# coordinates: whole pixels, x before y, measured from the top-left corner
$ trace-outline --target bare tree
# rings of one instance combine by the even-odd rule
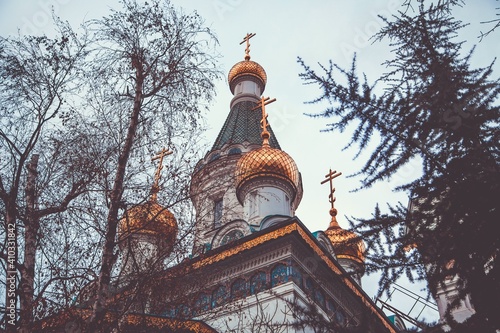
[[[32,309],[35,291],[35,265],[40,227],[40,221],[47,216],[66,210],[71,201],[83,192],[89,177],[76,177],[68,179],[62,187],[60,182],[59,193],[55,200],[42,199],[44,189],[38,188],[37,183],[40,151],[44,149],[55,152],[56,146],[42,146],[43,141],[47,144],[49,135],[64,113],[68,111],[66,100],[77,88],[77,81],[80,65],[87,55],[85,38],[77,38],[68,25],[56,19],[57,36],[53,39],[46,36],[20,36],[16,38],[0,38],[0,45],[0,110],[1,116],[0,139],[0,205],[5,231],[1,257],[6,274],[6,310],[5,323],[8,330],[15,329],[17,320],[17,297],[19,297],[19,317],[21,330],[26,330],[33,317]],[[60,159],[49,162],[61,165]],[[15,283],[19,278],[19,289]]]
[[[116,140],[117,153],[112,176],[108,180],[109,187],[106,199],[108,204],[101,264],[97,286],[97,291],[90,324],[92,330],[98,331],[99,324],[104,317],[104,308],[110,286],[113,267],[116,260],[116,238],[117,226],[124,204],[128,182],[134,179],[127,174],[127,169],[135,155],[157,145],[158,132],[162,132],[173,141],[176,135],[185,134],[198,127],[200,113],[199,101],[211,99],[214,87],[212,81],[219,74],[215,68],[215,58],[206,52],[216,41],[214,36],[208,28],[204,28],[201,18],[197,14],[186,15],[173,8],[168,2],[158,0],[141,5],[133,1],[123,1],[123,12],[114,11],[107,17],[93,22],[98,45],[93,79],[96,84],[93,91],[99,91],[107,98],[99,101],[99,106],[96,110],[96,119],[109,120],[108,114],[118,115],[115,129],[122,129],[118,133],[123,135]]]

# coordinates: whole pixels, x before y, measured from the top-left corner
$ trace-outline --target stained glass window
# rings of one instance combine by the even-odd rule
[[[283,264],[279,264],[275,266],[271,272],[271,285],[272,287],[288,282],[288,276],[287,267]]]
[[[186,318],[191,317],[191,312],[188,306],[184,304],[180,304],[178,308],[178,315],[182,318]]]
[[[232,283],[231,290],[231,296],[233,299],[237,299],[242,298],[247,296],[246,282],[244,279],[240,278],[236,280]]]
[[[265,272],[259,272],[257,273],[251,277],[250,282],[250,292],[252,295],[260,292],[266,289],[266,276]]]
[[[221,245],[224,245],[232,242],[243,237],[244,236],[242,231],[240,230],[233,230],[224,235],[224,236],[221,241]]]
[[[212,292],[212,307],[214,308],[220,306],[224,304],[227,298],[227,294],[225,286],[220,286]]]
[[[204,312],[210,309],[210,299],[209,295],[203,293],[199,295],[194,304],[194,315],[196,315]]]

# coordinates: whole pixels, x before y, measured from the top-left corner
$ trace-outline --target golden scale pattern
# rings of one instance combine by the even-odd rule
[[[365,247],[363,241],[354,233],[350,231],[344,229],[340,228],[330,228],[325,231],[325,233],[330,240],[334,248],[337,258],[351,259],[363,264],[365,260]]]
[[[240,187],[244,181],[245,182],[258,177],[267,176],[277,177],[289,181],[297,188],[299,187],[299,173],[296,165],[292,158],[288,154],[281,150],[264,146],[246,154],[238,161],[237,168],[237,183]]]
[[[154,201],[149,201],[144,204],[130,208],[119,223],[118,232],[119,235],[124,236],[133,233],[142,233],[159,234],[167,240],[173,242],[176,236],[178,227],[175,217],[171,212]]]
[[[249,60],[245,60],[237,63],[232,67],[228,74],[228,81],[229,83],[236,78],[241,75],[250,75],[258,78],[262,81],[264,85],[267,83],[267,75],[265,71],[261,65],[256,62]]]

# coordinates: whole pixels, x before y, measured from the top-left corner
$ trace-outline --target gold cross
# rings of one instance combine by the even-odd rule
[[[155,202],[157,198],[157,194],[159,190],[159,183],[161,176],[161,171],[163,168],[163,158],[173,153],[173,152],[168,149],[164,148],[162,148],[162,150],[150,160],[155,161],[159,159],[159,164],[155,174],[154,182],[152,190],[152,198]]]
[[[260,122],[262,130],[261,136],[263,140],[263,146],[268,146],[269,144],[269,140],[270,134],[267,129],[268,125],[269,125],[267,121],[268,114],[266,112],[265,106],[271,103],[276,101],[276,98],[270,99],[270,97],[261,97],[259,104],[255,107],[251,109],[253,110],[257,110],[255,109],[261,108],[262,112],[262,118]]]
[[[324,177],[327,178],[320,183],[323,184],[329,181],[330,185],[330,190],[329,201],[331,204],[331,209],[334,210],[334,203],[336,199],[334,196],[335,189],[333,186],[333,179],[341,175],[342,173],[335,170],[333,171],[330,169],[328,174]]]
[[[247,33],[243,40],[243,41],[240,42],[240,45],[246,42],[245,56],[245,60],[250,60],[250,45],[249,40],[257,34],[254,33]]]

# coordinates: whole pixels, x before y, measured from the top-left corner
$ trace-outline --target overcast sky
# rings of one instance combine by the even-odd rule
[[[257,33],[251,40],[251,58],[261,64],[267,72],[268,80],[264,95],[276,98],[276,102],[267,107],[270,122],[282,148],[294,158],[302,175],[304,190],[304,196],[296,214],[311,231],[325,230],[329,223],[328,185],[319,185],[331,167],[343,173],[335,182],[339,222],[344,228],[349,226],[344,216],[368,217],[377,202],[384,208],[386,203],[407,202],[407,193],[393,193],[394,185],[408,181],[418,176],[421,169],[419,163],[415,161],[399,172],[390,183],[381,183],[368,190],[351,193],[359,184],[359,179],[345,177],[357,171],[364,160],[353,161],[354,150],[341,151],[349,139],[349,134],[331,133],[320,133],[329,120],[308,118],[304,113],[319,113],[322,106],[303,103],[318,97],[319,91],[316,86],[304,86],[298,76],[302,69],[297,63],[297,57],[303,58],[306,63],[316,68],[318,62],[325,63],[330,59],[342,66],[349,66],[354,52],[357,52],[359,72],[366,72],[369,80],[373,80],[385,70],[380,64],[388,57],[389,47],[382,45],[372,45],[368,39],[382,24],[377,15],[389,16],[396,13],[404,0],[338,0],[334,1],[318,0],[301,1],[295,0],[270,1],[256,0],[173,0],[174,5],[183,7],[186,12],[197,11],[205,20],[207,25],[217,34],[220,44],[219,50],[222,56],[220,65],[226,77],[217,84],[218,96],[206,116],[210,129],[205,136],[209,148],[215,139],[229,111],[229,103],[232,97],[227,84],[227,72],[237,62],[243,60],[245,45],[238,45],[246,33]],[[120,8],[116,0],[0,0],[0,35],[17,34],[17,29],[28,34],[50,33],[50,6],[54,8],[56,14],[76,25],[86,19],[102,17],[111,8]],[[471,25],[459,35],[476,43],[478,34],[488,28],[478,22],[494,18],[494,9],[500,5],[496,0],[471,0],[460,12]],[[473,62],[483,66],[493,60],[500,51],[497,34],[480,43]],[[376,290],[374,278],[365,278],[362,285],[369,295],[373,296]],[[410,286],[412,290],[424,296],[419,286]],[[434,315],[430,312],[426,313],[427,318]]]

